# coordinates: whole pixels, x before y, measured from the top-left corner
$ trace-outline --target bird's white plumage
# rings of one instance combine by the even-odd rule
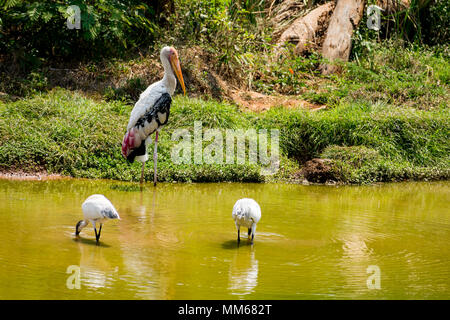
[[[102,222],[108,219],[121,219],[117,211],[110,201],[103,195],[95,194],[90,196],[86,199],[82,205],[82,208],[85,220],[87,220],[91,222],[95,225],[96,222]]]
[[[134,127],[139,119],[146,113],[151,110],[155,103],[164,93],[168,93],[172,96],[176,87],[174,85],[173,89],[168,86],[168,81],[165,76],[163,79],[150,85],[140,96],[139,100],[136,103],[130,115],[129,124],[128,122],[127,131]],[[143,131],[141,134],[141,139],[145,140],[146,136]],[[175,84],[176,86],[176,80],[174,80]]]
[[[248,198],[244,198],[237,201],[234,206],[232,213],[232,217],[235,222],[237,227],[243,226],[249,228],[251,228],[256,225],[259,221],[261,217],[261,211],[260,207],[256,201],[252,199]]]
[[[152,140],[151,136],[148,136],[145,141],[146,147],[146,153],[144,155],[140,156],[136,156],[135,160],[139,162],[144,163],[147,161],[149,157],[147,151],[147,146],[151,145]]]
[[[161,62],[165,71],[163,79],[152,84],[141,94],[139,99],[136,103],[131,113],[129,121],[127,128],[127,131],[134,127],[139,118],[140,118],[153,107],[155,103],[163,94],[167,93],[171,96],[174,94],[176,86],[176,78],[174,74],[173,70],[167,57],[168,57],[167,52],[171,49],[168,47],[164,47],[161,51],[160,56]],[[142,140],[146,139],[145,133],[141,131],[140,135]]]

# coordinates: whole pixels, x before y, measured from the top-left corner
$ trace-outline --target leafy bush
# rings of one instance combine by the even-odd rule
[[[248,63],[249,53],[260,53],[269,48],[270,44],[270,30],[266,29],[267,24],[264,19],[264,13],[253,13],[263,7],[264,3],[260,1],[212,1],[201,0],[197,1],[177,0],[177,13],[169,17],[168,29],[162,29],[166,37],[160,41],[167,41],[167,32],[173,40],[180,40],[186,45],[199,45],[214,56],[218,72],[225,76],[236,77],[240,80],[245,77],[245,72],[240,68]]]
[[[124,101],[129,103],[133,103],[138,100],[141,93],[146,89],[148,85],[146,85],[142,79],[138,77],[132,78],[127,80],[125,84],[121,87],[117,88],[111,87],[106,88],[104,96],[107,100],[119,100]]]
[[[153,39],[155,25],[153,21],[154,11],[145,1],[131,0],[87,1],[77,0],[43,0],[39,1],[27,0],[7,0],[4,5],[0,7],[0,52],[13,54],[16,60],[19,59],[26,63],[30,63],[36,57],[59,57],[71,60],[77,60],[81,57],[92,57],[114,53],[119,53],[124,49],[146,43]],[[79,6],[81,13],[81,29],[69,29],[66,24],[70,14],[68,8],[72,5]]]
[[[433,45],[450,44],[450,1],[432,1],[429,7],[428,7],[423,15],[423,26],[424,42]]]

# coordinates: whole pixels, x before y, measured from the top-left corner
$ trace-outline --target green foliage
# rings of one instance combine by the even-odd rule
[[[22,170],[26,171],[43,170],[53,173],[60,173],[76,177],[117,179],[136,182],[140,175],[140,163],[128,164],[121,154],[121,143],[131,108],[119,101],[108,102],[96,102],[79,94],[61,89],[55,89],[46,94],[37,94],[32,97],[14,102],[0,103],[0,135],[1,139],[0,150],[0,170]],[[174,164],[171,159],[171,149],[177,143],[171,140],[173,130],[179,128],[189,128],[192,132],[195,121],[202,120],[204,128],[219,128],[225,132],[225,128],[244,127],[249,124],[245,119],[241,121],[235,107],[228,105],[222,105],[214,101],[206,102],[182,98],[175,100],[171,113],[171,120],[160,136],[158,169],[160,181],[204,182],[223,181],[264,181],[259,165],[249,163],[239,164]],[[152,179],[151,163],[145,173],[146,179]],[[201,114],[203,106],[206,113],[203,117],[195,116]],[[282,171],[279,176],[290,174],[286,171]]]
[[[368,30],[366,23],[366,16],[364,16],[356,31],[353,36],[353,40],[352,56],[357,58],[362,49],[370,49],[371,43],[375,40],[402,40],[410,43],[435,45],[448,45],[449,41],[450,31],[449,27],[450,23],[450,2],[447,0],[413,0],[409,1],[409,5],[405,7],[401,0],[394,0],[392,2],[395,9],[390,8],[388,12],[383,12],[381,17],[382,19],[381,31]],[[375,0],[370,0],[367,4],[377,4]]]
[[[264,52],[271,46],[270,30],[267,29],[263,13],[253,13],[263,5],[263,1],[208,1],[204,0],[194,1],[178,0],[177,5],[177,14],[169,17],[168,29],[162,29],[166,37],[169,32],[171,39],[183,39],[184,44],[199,45],[213,55],[217,63],[217,69],[222,75],[243,78],[246,76],[239,69],[247,63],[249,53]]]
[[[266,127],[276,127],[281,128],[280,145],[287,156],[303,162],[312,158],[324,156],[332,158],[345,165],[349,172],[355,172],[361,169],[366,173],[357,179],[353,179],[341,177],[342,181],[352,182],[373,181],[389,181],[417,177],[413,174],[417,169],[421,174],[427,170],[434,176],[448,177],[450,165],[450,147],[448,143],[450,135],[449,109],[445,108],[434,111],[421,111],[408,108],[396,108],[381,104],[372,105],[366,104],[348,104],[344,103],[330,110],[312,113],[307,111],[286,110],[281,108],[268,111],[259,125]]]
[[[321,154],[321,158],[325,158],[344,161],[350,165],[360,167],[365,164],[371,162],[375,161],[379,159],[379,152],[373,149],[362,146],[353,146],[347,147],[332,145],[325,148]]]
[[[34,57],[59,57],[71,60],[77,60],[84,57],[95,57],[100,55],[117,54],[127,48],[140,45],[153,39],[155,25],[152,21],[154,15],[153,10],[144,1],[130,0],[120,0],[87,2],[79,0],[70,1],[66,0],[50,1],[15,0],[6,2],[0,9],[1,16],[0,27],[0,52],[8,52],[16,56],[16,58],[26,62]],[[66,21],[71,16],[67,8],[71,5],[79,6],[81,13],[81,29],[68,29]]]
[[[0,74],[1,79],[0,84],[0,92],[4,92],[16,96],[25,96],[33,94],[39,92],[47,90],[49,85],[48,78],[42,71],[37,70],[31,72],[24,77],[15,76],[10,74]]]
[[[258,91],[269,94],[278,92],[284,94],[301,94],[306,86],[306,80],[312,76],[317,76],[321,73],[318,70],[319,64],[323,61],[318,53],[311,53],[308,57],[298,56],[294,53],[293,48],[285,51],[286,55],[277,59],[268,55],[252,55],[253,59],[248,65],[248,72],[251,76],[252,80],[252,87]]]
[[[118,88],[110,87],[106,88],[104,95],[105,99],[110,100],[118,100],[130,103],[136,102],[139,98],[140,95],[148,86],[141,78],[137,77],[135,78],[128,79],[124,85]]]
[[[422,42],[423,37],[422,30],[422,23],[420,17],[421,5],[423,1],[421,0],[411,0],[408,7],[404,9],[393,12],[387,19],[393,21],[393,34],[398,38],[413,42],[413,41]],[[400,1],[398,0],[397,6],[401,7],[400,6]]]
[[[450,44],[450,1],[446,0],[439,1],[431,1],[431,3],[426,9],[423,15],[423,32],[426,36],[424,38],[424,42],[431,45],[435,45]]]
[[[398,106],[413,107],[419,109],[445,108],[448,104],[449,92],[450,61],[446,55],[427,48],[422,48],[399,41],[387,40],[383,43],[371,42],[355,56],[355,60],[341,65],[344,71],[339,75],[330,77],[325,81],[316,86],[308,87],[302,95],[306,100],[320,104],[335,105],[342,101],[366,103],[384,103]]]

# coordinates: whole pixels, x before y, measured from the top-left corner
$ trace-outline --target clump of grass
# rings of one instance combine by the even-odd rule
[[[424,177],[424,172],[434,179],[438,177],[445,179],[449,178],[450,158],[450,146],[448,142],[450,138],[449,108],[440,109],[432,112],[419,110],[411,108],[396,108],[383,104],[354,104],[343,103],[330,110],[313,113],[299,110],[273,109],[267,112],[261,120],[264,126],[281,128],[280,144],[287,156],[293,158],[302,163],[310,159],[323,156],[333,158],[338,162],[347,165],[341,171],[340,180],[346,182],[356,182],[391,181]],[[358,176],[352,177],[353,171]]]
[[[71,175],[78,168],[89,166],[91,162],[107,153],[111,147],[118,146],[119,130],[112,125],[120,122],[123,117],[116,112],[114,107],[116,103],[107,104],[103,102],[98,103],[86,98],[79,94],[61,90],[56,90],[48,94],[37,94],[31,98],[1,105],[0,135],[5,139],[0,147],[1,151],[0,160],[2,167],[31,168],[37,166],[45,167],[49,172],[58,172]],[[100,165],[106,165],[104,160]]]
[[[351,146],[347,147],[331,145],[326,147],[321,154],[321,158],[326,158],[338,160],[343,161],[347,163],[356,167],[360,167],[367,163],[376,161],[380,158],[379,151],[363,146]]]
[[[421,109],[437,108],[446,104],[449,98],[449,78],[450,63],[448,58],[425,48],[419,48],[397,42],[390,41],[383,45],[379,44],[361,58],[358,63],[347,63],[347,70],[344,78],[349,88],[353,99],[363,100],[381,101],[396,105],[409,106]]]

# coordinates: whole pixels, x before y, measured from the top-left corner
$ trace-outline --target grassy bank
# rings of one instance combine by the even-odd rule
[[[83,29],[76,33],[56,26],[65,22],[65,17],[55,11],[65,3],[47,1],[29,6],[27,1],[11,2],[4,8],[9,10],[0,26],[3,36],[10,40],[0,45],[0,172],[49,172],[76,177],[101,178],[136,181],[140,174],[140,163],[128,164],[120,154],[121,142],[131,109],[143,90],[163,75],[158,53],[163,45],[173,45],[178,49],[189,98],[175,96],[169,123],[160,136],[159,153],[159,181],[303,181],[305,177],[314,182],[336,181],[346,183],[366,183],[385,181],[448,179],[450,174],[449,118],[450,82],[450,59],[448,43],[448,28],[433,28],[420,34],[420,24],[409,30],[416,35],[411,39],[402,27],[377,34],[362,22],[354,33],[350,61],[341,64],[342,70],[338,75],[322,76],[319,66],[324,63],[319,48],[311,47],[302,57],[288,50],[281,55],[276,54],[275,46],[280,25],[276,18],[278,10],[264,2],[194,1],[175,0],[176,10],[160,15],[145,5],[132,10],[118,9],[114,3],[99,7],[90,4],[89,12],[96,17],[94,25],[83,23]],[[223,138],[228,129],[278,129],[280,133],[279,169],[275,175],[262,175],[263,165],[246,160],[243,164],[196,164],[193,152],[185,163],[173,163],[171,154],[180,143],[171,139],[177,129],[185,129],[193,137],[194,121],[201,121],[204,129],[215,128]],[[435,5],[434,26],[446,26],[445,21],[440,19],[448,6]],[[225,152],[226,146],[203,141],[202,153],[209,148]],[[147,163],[146,180],[152,180],[152,160]],[[42,26],[55,32],[30,33],[25,30],[40,30]],[[121,13],[111,25],[110,12]],[[16,25],[26,25],[18,33]],[[297,14],[310,10],[304,7]]]
[[[333,180],[351,183],[363,183],[381,181],[390,181],[436,179],[448,179],[450,175],[450,119],[449,109],[445,107],[431,112],[382,104],[342,104],[331,110],[314,113],[302,111],[271,110],[264,116],[265,125],[283,127],[281,144],[288,156],[298,159],[300,163],[315,157],[331,159],[331,174]]]
[[[243,112],[236,106],[211,100],[207,101],[176,96],[171,111],[170,123],[160,136],[159,151],[159,181],[182,181],[180,182],[304,180],[301,173],[302,165],[308,160],[318,157],[331,159],[331,180],[348,183],[365,183],[379,181],[398,181],[408,179],[448,179],[450,174],[450,112],[446,106],[428,110],[393,106],[381,103],[369,104],[342,103],[331,109],[314,112],[276,108],[263,113]],[[132,106],[116,101],[93,100],[79,93],[63,89],[55,89],[47,93],[41,93],[13,102],[0,102],[0,170],[45,171],[78,177],[101,178],[135,181],[140,177],[140,163],[128,164],[120,154],[121,142]],[[240,164],[175,164],[171,159],[171,151],[177,142],[171,140],[174,129],[186,128],[192,133],[195,121],[201,121],[203,128],[215,128],[224,133],[226,129],[280,129],[280,168],[275,175],[265,176],[260,173],[261,165],[248,163]],[[152,162],[148,161],[145,179],[152,179]],[[205,148],[211,142],[203,142]]]
[[[121,143],[132,107],[121,102],[99,102],[85,97],[81,94],[62,89],[57,89],[50,92],[14,102],[0,104],[0,134],[2,141],[0,148],[0,162],[2,171],[40,171],[45,170],[51,173],[59,173],[76,177],[117,179],[122,180],[137,180],[140,174],[140,163],[130,165],[122,157],[120,151]],[[173,104],[170,123],[161,134],[158,152],[159,181],[262,181],[258,166],[248,163],[231,165],[209,164],[200,165],[194,164],[174,164],[171,160],[171,149],[177,142],[171,140],[173,130],[179,128],[193,130],[194,120],[202,122],[204,128],[243,128],[250,125],[248,118],[244,116],[234,106],[194,99],[176,98]],[[152,179],[152,161],[149,160],[145,179]],[[293,167],[291,161],[284,159],[285,167]],[[285,176],[284,170],[280,170],[278,177]]]

